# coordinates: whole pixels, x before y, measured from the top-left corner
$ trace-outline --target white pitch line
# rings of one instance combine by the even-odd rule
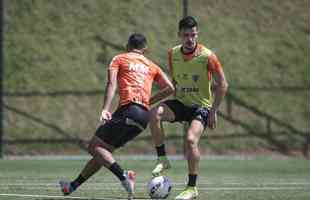
[[[199,187],[199,190],[202,191],[252,191],[250,190],[257,191],[274,191],[293,190],[310,190],[310,188],[308,187],[209,187],[207,188],[203,187]],[[29,191],[33,190],[37,191],[38,190],[47,189],[47,188],[41,187],[32,187],[28,188],[29,187],[25,188],[22,190]],[[83,188],[84,191],[103,191],[105,190],[101,188]],[[119,193],[119,189],[109,188],[104,189],[106,190],[111,191],[117,193]],[[179,191],[183,190],[185,188],[183,187],[173,187],[174,190]],[[146,191],[146,188],[136,188],[136,192],[137,191],[141,192]],[[50,191],[58,191],[58,188],[48,188]]]
[[[308,192],[309,188],[307,187],[219,187],[203,188],[199,187],[200,192],[201,191],[281,191],[286,190],[284,191],[293,190],[293,191],[300,190],[307,190]],[[78,197],[71,196],[69,197],[62,196],[44,195],[38,195],[24,194],[4,193],[0,193],[0,196],[15,197],[25,197],[44,198],[64,199],[86,199],[105,200],[111,200],[116,198],[120,200],[127,200],[127,198],[121,198],[117,197],[111,198],[112,197],[100,198]],[[176,190],[180,190],[183,188],[173,188]]]
[[[310,188],[306,187],[214,187],[210,188],[199,188],[199,190],[204,191],[276,191],[291,190],[295,190],[293,191],[300,190],[309,190]]]
[[[249,190],[258,191],[274,191],[279,190],[277,191],[290,190],[310,190],[310,187],[271,187],[265,186],[259,187],[261,186],[244,187],[240,186],[242,187],[199,187],[199,190],[204,191],[251,191]],[[110,188],[104,188],[106,189],[99,188],[85,187],[82,189],[81,187],[81,190],[90,191],[101,191],[106,190],[118,192],[119,190],[120,189]],[[55,187],[50,188],[52,187],[26,187],[22,189],[25,190],[38,190],[47,189],[55,191],[59,189]],[[182,190],[183,188],[183,184],[180,188],[180,185],[174,185],[173,188],[175,190]],[[142,191],[146,191],[146,188],[144,187],[137,187],[136,190],[137,191],[141,192]]]
[[[71,197],[59,196],[43,195],[38,195],[22,194],[6,193],[0,193],[0,196],[4,196],[19,197],[27,197],[42,198],[46,198],[63,199],[86,199],[103,200],[115,200],[115,197],[113,198],[108,198],[110,197],[104,198],[98,198],[82,197],[75,197],[69,196]],[[119,200],[128,200],[128,198],[122,198],[116,197]]]
[[[292,185],[296,186],[310,185],[310,182],[291,182],[287,183],[279,182],[266,182],[256,183],[236,182],[221,182],[217,183],[207,182],[199,182],[199,185],[206,185],[210,186],[215,185],[231,185],[242,186],[246,185],[263,186],[268,186],[272,185],[277,186],[288,186]],[[60,185],[56,183],[32,183],[26,182],[24,183],[0,183],[0,187],[3,186],[53,186],[57,187]],[[104,185],[115,186],[120,185],[120,183],[116,182],[104,182],[100,183],[88,183],[84,185],[87,186],[100,186]],[[141,186],[148,185],[144,182],[136,182],[137,185],[143,185]],[[178,185],[176,186],[183,185],[185,184],[183,183],[174,183],[172,182],[173,185]]]
[[[238,188],[232,187],[215,187],[213,188],[199,188],[200,191],[272,191],[295,190],[293,191],[300,190],[309,190],[309,188],[301,187],[242,187]],[[121,198],[117,197],[111,198],[112,197],[100,198],[78,197],[71,196],[69,197],[62,196],[44,195],[38,195],[24,194],[4,193],[0,193],[0,196],[15,197],[25,197],[44,198],[64,199],[86,199],[105,200],[111,200],[115,199],[122,200],[127,200],[127,198]]]

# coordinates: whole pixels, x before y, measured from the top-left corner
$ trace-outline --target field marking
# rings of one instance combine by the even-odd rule
[[[284,191],[293,190],[293,191],[300,190],[309,190],[309,187],[213,187],[209,188],[203,187],[204,188],[199,187],[199,190],[207,192],[208,191],[281,191],[286,190]],[[15,197],[25,197],[44,198],[65,199],[81,199],[88,200],[86,199],[101,200],[113,200],[111,199],[127,200],[127,198],[117,197],[106,197],[102,198],[78,197],[72,196],[68,197],[64,196],[46,195],[38,195],[26,194],[6,193],[0,193],[0,196]],[[181,190],[184,188],[175,188],[174,186],[174,190]],[[139,198],[139,197],[135,199],[149,199],[147,198]],[[101,190],[102,192],[102,189],[98,189],[96,190]],[[97,189],[93,189],[91,190],[95,190]],[[139,190],[140,192],[140,187]]]
[[[297,186],[291,187],[280,187],[272,186],[274,187],[266,186],[261,187],[257,186],[253,186],[245,187],[241,186],[237,187],[209,187],[200,187],[202,186],[198,187],[200,191],[252,191],[250,190],[257,191],[273,191],[294,190],[310,190],[310,187]],[[117,188],[113,187],[106,187],[104,188],[106,189],[89,187],[85,187],[80,189],[82,191],[103,191],[107,190],[110,191],[114,191],[118,193],[121,189],[121,187]],[[57,187],[25,187],[20,190],[30,191],[31,190],[38,190],[47,189],[51,191],[57,191],[60,189]],[[177,185],[173,185],[173,190],[179,191],[184,189],[184,184],[182,184]],[[145,187],[139,186],[141,187],[136,187],[136,191],[142,192],[145,191],[146,193],[146,185]]]
[[[25,186],[19,189],[29,194],[5,193],[0,193],[0,198],[1,196],[12,197],[27,198],[58,199],[74,199],[87,200],[91,199],[96,200],[109,200],[116,199],[123,200],[123,199],[127,200],[128,199],[120,196],[126,195],[125,192],[120,192],[121,188],[120,183],[112,181],[114,182],[102,182],[88,183],[84,185],[79,189],[84,192],[101,191],[105,190],[111,192],[110,196],[102,198],[70,196],[38,194],[32,194],[36,191],[40,191],[45,190],[54,193],[59,190],[58,184],[49,182],[41,183],[24,183],[20,182],[14,183],[6,183],[8,184],[1,183],[0,188],[3,192],[10,189],[15,186],[20,187],[20,186]],[[237,182],[239,181],[231,182],[212,182],[204,181],[199,183],[199,191],[205,192],[220,191],[232,192],[243,191],[264,191],[268,192],[275,191],[310,191],[310,182],[298,181],[286,183],[284,182],[269,181],[265,182],[255,183]],[[146,183],[141,181],[137,183],[136,191],[146,195]],[[184,189],[185,184],[181,182],[173,182],[173,190],[178,192]],[[139,197],[135,199],[149,199],[146,197]],[[113,194],[118,195],[120,197],[113,197]]]
[[[310,185],[310,182],[291,182],[287,183],[281,182],[264,182],[256,183],[236,182],[217,182],[219,183],[211,182],[199,182],[198,186],[204,186],[223,185],[247,186],[249,185],[258,187],[265,186],[291,186],[289,185],[298,186],[306,186]],[[0,187],[3,186],[52,186],[57,187],[60,185],[57,183],[32,183],[26,182],[22,183],[18,182],[20,183],[0,183]],[[103,182],[101,183],[86,183],[84,187],[99,186],[103,185],[116,186],[121,184],[118,182]],[[146,186],[148,184],[144,182],[136,182],[136,185],[142,186]],[[173,185],[180,186],[184,185],[184,183],[172,182]]]
[[[0,196],[15,197],[27,197],[42,198],[46,198],[63,199],[82,199],[86,200],[90,199],[95,200],[116,200],[114,199],[123,200],[128,200],[128,198],[111,197],[99,198],[81,197],[74,197],[72,196],[68,197],[62,196],[44,195],[39,195],[23,194],[5,193],[0,193]]]
[[[309,190],[310,188],[308,187],[220,187],[204,188],[200,188],[199,186],[199,190],[202,191],[274,191],[291,190],[295,190],[293,191],[300,190]]]
[[[202,187],[198,187],[199,189],[199,191],[248,191],[252,190],[257,191],[273,191],[292,190],[310,190],[310,187],[212,187],[206,188]],[[80,190],[89,191],[106,191],[104,190],[114,191],[118,193],[121,188],[120,189],[116,188],[108,188],[104,189],[100,188],[84,188]],[[38,190],[47,189],[51,191],[57,191],[60,189],[56,188],[52,188],[34,187],[29,187],[27,188],[23,188],[23,190]],[[185,188],[183,187],[173,187],[174,190],[179,191],[183,190]],[[146,191],[146,188],[136,188],[136,191],[143,192],[141,191]]]
[[[295,187],[297,186],[291,187],[262,187],[258,186],[250,187],[245,187],[241,185],[238,186],[240,187],[199,187],[199,190],[202,191],[206,192],[211,191],[290,191],[305,190],[309,191],[310,187]],[[0,198],[1,196],[14,197],[20,197],[20,198],[24,197],[43,198],[64,199],[82,199],[86,200],[90,199],[97,200],[113,200],[111,199],[127,200],[127,198],[119,197],[111,197],[113,194],[109,197],[100,198],[88,197],[65,196],[49,195],[44,195],[36,194],[38,195],[28,194],[6,193],[0,193]],[[178,187],[173,187],[173,190],[178,191],[183,189],[183,187],[179,187],[180,185],[184,186],[184,184],[178,183],[173,185],[177,186]],[[42,187],[26,187],[25,189],[35,190],[42,189]],[[145,185],[141,185],[136,189],[140,192],[146,190],[144,186],[143,188],[141,187]],[[102,192],[102,188],[94,189],[96,188],[83,188],[83,190],[101,190]],[[57,189],[59,188],[53,187],[48,187],[48,189]],[[119,191],[120,190],[116,189],[116,192],[119,196]],[[56,184],[47,184],[51,186],[56,186]],[[142,198],[136,198],[139,199],[149,199],[144,197]],[[296,185],[296,183],[291,183],[292,185]],[[306,184],[304,183],[302,184],[309,185],[308,183]],[[111,188],[109,188],[109,191],[111,191]],[[11,186],[13,185],[8,185]]]

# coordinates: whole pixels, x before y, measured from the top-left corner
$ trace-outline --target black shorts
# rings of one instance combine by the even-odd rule
[[[101,139],[108,144],[112,145],[116,148],[123,146],[129,141],[136,137],[138,135],[146,128],[149,121],[149,111],[143,106],[135,103],[131,103],[120,107],[112,114],[112,119],[108,121],[102,125],[96,130],[95,135]]]
[[[209,111],[207,107],[200,107],[196,105],[190,106],[188,106],[177,100],[167,100],[163,102],[165,104],[173,111],[175,116],[175,120],[172,122],[189,122],[189,123],[193,120],[197,120],[201,122],[206,129]]]

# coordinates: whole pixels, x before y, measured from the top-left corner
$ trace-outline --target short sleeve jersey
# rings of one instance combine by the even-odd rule
[[[189,106],[196,105],[210,108],[212,104],[213,100],[211,91],[212,77],[212,72],[222,70],[221,65],[215,54],[204,46],[200,44],[198,44],[195,50],[190,54],[183,54],[181,50],[181,44],[169,50],[168,56],[169,58],[169,73],[171,77],[176,85],[176,99]]]
[[[125,105],[131,102],[137,103],[149,108],[149,101],[151,96],[152,86],[153,81],[159,82],[162,77],[162,71],[159,66],[154,63],[143,55],[133,52],[129,52],[127,53],[123,53],[118,55],[113,58],[109,66],[109,70],[117,70],[118,72],[117,78],[120,100],[119,105]]]

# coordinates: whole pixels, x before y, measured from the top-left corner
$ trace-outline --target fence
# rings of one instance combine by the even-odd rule
[[[288,143],[296,142],[300,146],[296,150],[301,151],[306,158],[309,155],[310,133],[299,129],[288,123],[259,108],[254,106],[230,92],[226,98],[223,106],[219,115],[226,122],[239,127],[245,131],[225,134],[213,134],[209,135],[208,139],[213,140],[225,140],[233,138],[241,138],[248,137],[259,138],[266,141],[274,150],[284,154],[289,154],[291,150]],[[86,146],[88,140],[82,137],[70,134],[71,133],[65,131],[56,124],[42,119],[28,112],[23,111],[18,108],[4,104],[4,108],[9,112],[13,113],[43,126],[61,136],[61,138],[35,138],[29,139],[25,138],[9,139],[4,139],[4,145],[28,145],[36,143],[47,144],[71,143],[85,150]],[[26,93],[14,93],[6,94],[7,97],[14,98],[30,98],[35,96],[53,98],[58,96],[62,97],[67,96],[73,96],[77,97],[82,96],[91,96],[93,97],[102,96],[103,91],[89,91],[85,92],[71,91],[58,91],[60,92],[42,93],[38,92]],[[289,87],[275,88],[240,88],[232,89],[235,90],[249,90],[254,91],[259,94],[259,91],[268,92],[290,91],[296,93],[310,92],[308,88]],[[254,127],[250,123],[234,114],[234,109],[244,109],[243,113],[248,112],[254,115],[260,121],[264,121],[264,125],[263,128],[258,129]],[[179,139],[182,135],[174,134],[167,135],[169,140]],[[138,137],[138,140],[150,140],[150,136]],[[277,130],[272,130],[273,124],[278,126]],[[278,138],[278,136],[282,136],[282,140]],[[283,141],[283,137],[287,138]],[[295,140],[293,141],[286,141],[288,140]]]
[[[34,1],[7,0],[1,1],[1,20],[3,24],[1,31],[5,39],[1,47],[6,50],[0,54],[6,59],[0,59],[6,66],[3,74],[3,64],[0,68],[1,81],[0,90],[4,89],[1,106],[2,124],[0,130],[0,157],[3,149],[6,154],[27,152],[35,144],[46,144],[56,146],[60,144],[72,144],[83,150],[96,124],[101,104],[105,74],[102,66],[106,66],[113,56],[123,50],[129,33],[142,32],[147,36],[150,48],[153,50],[150,57],[165,66],[167,58],[167,49],[177,42],[177,22],[183,15],[194,14],[199,21],[200,41],[216,52],[220,57],[231,87],[219,114],[222,119],[217,130],[208,134],[209,141],[253,138],[265,147],[286,154],[295,149],[302,151],[306,157],[309,153],[309,124],[305,121],[309,116],[310,111],[305,100],[310,98],[309,87],[287,87],[283,85],[295,85],[310,84],[306,76],[309,59],[306,55],[309,43],[304,42],[309,31],[306,17],[308,12],[306,2],[296,3],[288,0],[282,5],[289,5],[290,11],[273,1],[261,5],[261,1],[246,2],[238,7],[233,1],[219,1],[215,2],[193,1],[168,1],[164,0],[150,1],[133,0],[116,2],[105,0],[81,1],[74,0],[56,1],[32,0]],[[271,83],[269,87],[251,87],[247,85],[258,85],[263,80]],[[181,132],[179,128],[168,126],[169,133]],[[181,134],[169,134],[170,139],[179,138]],[[138,140],[147,140],[150,138],[141,136]],[[243,85],[247,87],[232,87],[235,85]],[[274,7],[277,18],[273,17]],[[290,36],[299,34],[294,39]],[[276,74],[276,78],[268,74]],[[251,66],[251,72],[247,66]]]

